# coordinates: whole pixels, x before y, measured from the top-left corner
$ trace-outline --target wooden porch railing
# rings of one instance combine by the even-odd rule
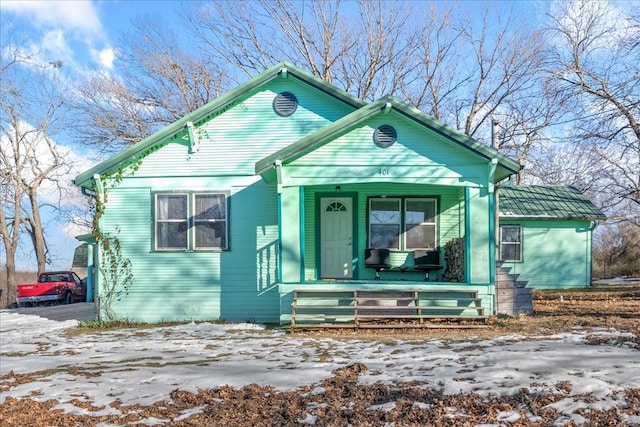
[[[402,328],[411,327],[432,328],[455,327],[477,327],[485,325],[471,324],[439,324],[426,322],[433,319],[445,320],[486,320],[485,309],[481,304],[483,300],[478,297],[478,292],[474,290],[447,289],[435,290],[316,290],[294,290],[293,295],[291,322],[291,330],[318,327],[323,328],[342,327],[363,328]]]

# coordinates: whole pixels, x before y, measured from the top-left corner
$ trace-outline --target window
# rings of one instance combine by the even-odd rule
[[[506,225],[504,226],[500,226],[500,258],[504,261],[515,261],[519,262],[522,261],[522,228],[518,225]]]
[[[405,199],[405,243],[406,249],[436,249],[436,203],[435,199]]]
[[[385,248],[401,250],[430,249],[437,249],[437,200],[433,198],[370,198],[369,203],[369,246],[373,248]]]
[[[173,194],[156,194],[155,225],[155,247],[159,250],[228,249],[227,242],[228,229],[227,212],[227,195],[222,193],[201,193],[197,194],[181,193]]]

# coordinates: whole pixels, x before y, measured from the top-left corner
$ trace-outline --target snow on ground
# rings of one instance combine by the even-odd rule
[[[57,322],[30,315],[0,310],[0,375],[37,373],[38,379],[8,389],[0,395],[0,404],[8,398],[59,399],[59,407],[70,413],[82,413],[86,411],[71,404],[72,398],[105,406],[104,412],[117,411],[107,405],[117,399],[125,405],[137,404],[146,405],[168,398],[170,392],[177,389],[194,391],[227,385],[241,387],[249,384],[270,385],[282,390],[293,390],[301,386],[318,384],[335,369],[356,363],[363,363],[368,369],[359,379],[365,383],[419,381],[448,393],[512,394],[524,386],[533,391],[567,394],[567,398],[554,403],[557,410],[570,417],[580,408],[606,409],[624,404],[624,390],[640,386],[640,348],[631,335],[599,330],[589,332],[576,329],[571,333],[542,337],[504,336],[487,340],[448,341],[434,340],[388,343],[359,340],[356,334],[351,341],[286,334],[282,331],[266,330],[259,325],[195,323],[166,327],[104,331],[70,337],[64,336],[64,330],[77,326],[77,321]],[[581,399],[580,393],[591,393],[597,399]],[[0,379],[0,386],[7,386],[12,379]],[[504,413],[504,421],[509,422],[512,413]],[[637,419],[628,420],[631,424],[640,423],[640,413]]]

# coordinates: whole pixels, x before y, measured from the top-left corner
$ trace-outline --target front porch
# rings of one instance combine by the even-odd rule
[[[348,281],[324,280],[302,283],[279,285],[280,301],[280,324],[291,324],[291,330],[316,327],[388,328],[409,327],[431,328],[444,327],[474,327],[485,326],[476,322],[470,324],[464,321],[486,321],[489,314],[493,312],[494,296],[490,285],[471,285],[462,283],[397,280],[382,280],[358,280]]]

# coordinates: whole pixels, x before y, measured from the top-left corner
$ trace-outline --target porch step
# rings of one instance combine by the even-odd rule
[[[294,290],[292,306],[291,327],[292,332],[297,328],[328,327],[377,328],[391,327],[395,328],[406,327],[432,327],[435,325],[424,322],[430,320],[486,320],[485,309],[482,305],[482,298],[478,297],[477,291],[456,289],[399,291],[395,290],[351,290],[343,291],[314,289],[316,290]],[[465,327],[470,325],[457,324],[446,327]]]
[[[533,289],[526,288],[528,281],[517,280],[520,274],[514,273],[510,273],[512,267],[504,267],[501,263],[497,263],[496,276],[496,311],[503,314],[514,315],[522,313],[531,314],[533,311]]]

